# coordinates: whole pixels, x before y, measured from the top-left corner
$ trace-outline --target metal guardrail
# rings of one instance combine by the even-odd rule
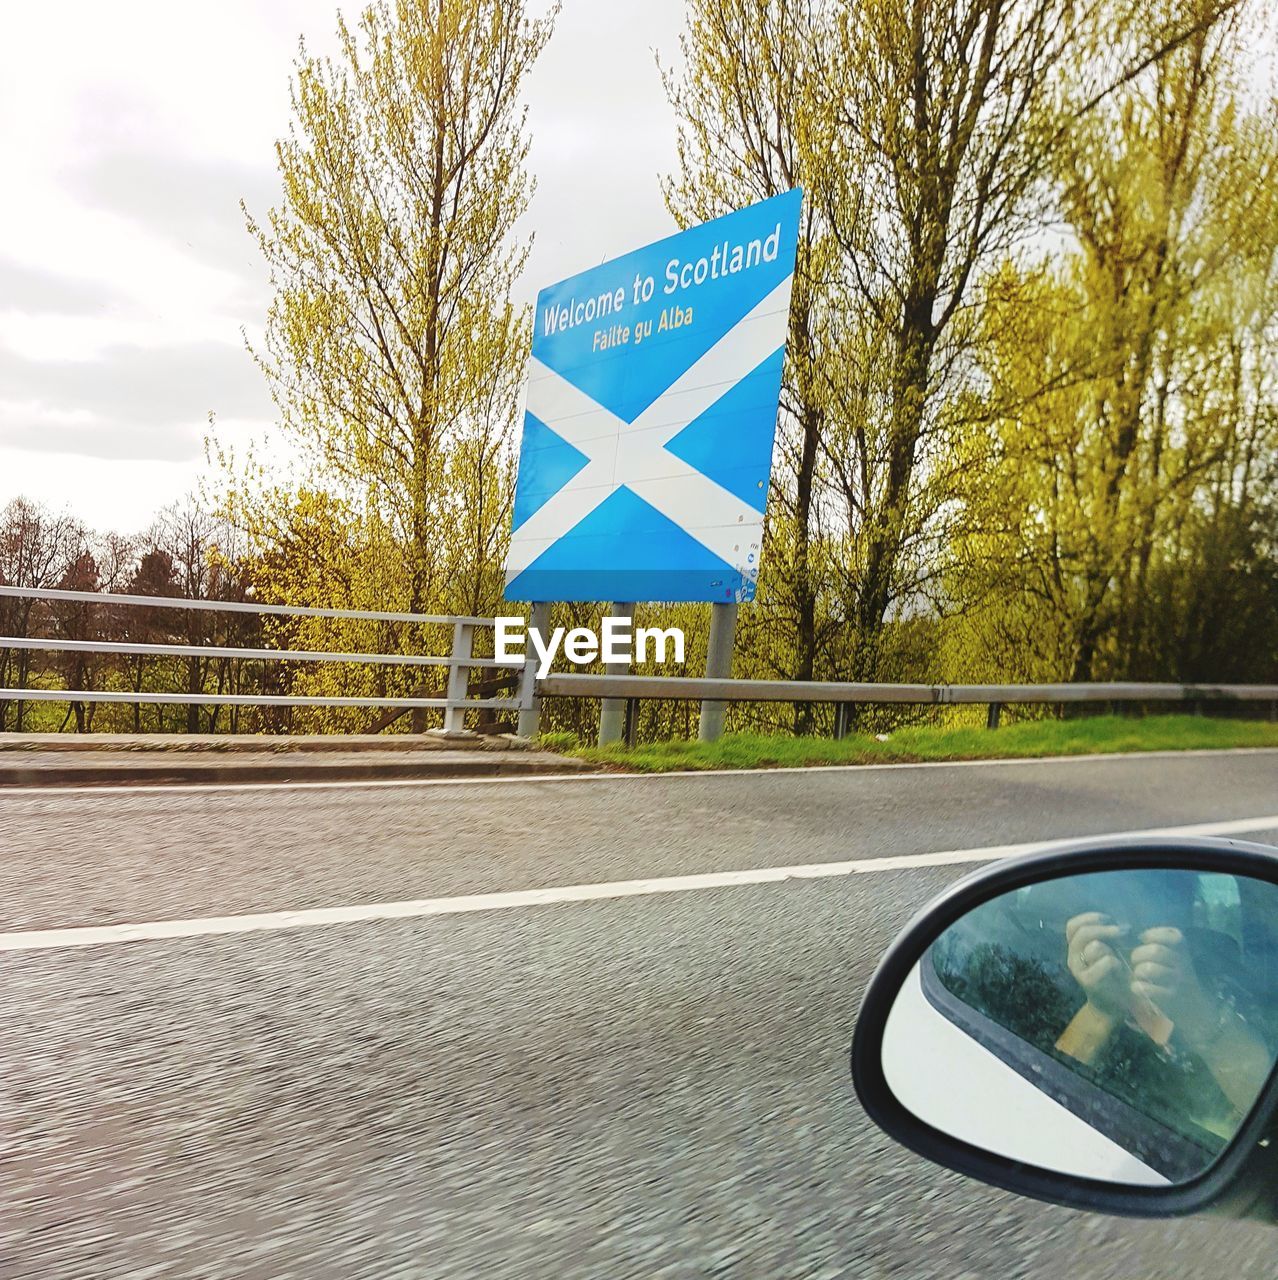
[[[970,685],[888,684],[725,679],[626,675],[556,674],[538,680],[538,693],[543,697],[632,698],[658,698],[668,700],[715,700],[744,702],[882,703],[911,704],[1055,703],[1101,701],[1278,700],[1278,685],[1193,685],[1166,683],[1113,683]]]
[[[533,661],[474,657],[473,644],[475,629],[496,626],[494,618],[300,607],[281,605],[0,586],[0,596],[115,606],[377,621],[453,627],[452,649],[448,655],[393,654],[64,639],[53,637],[0,637],[0,648],[114,654],[143,657],[224,658],[285,662],[355,664],[447,668],[445,697],[288,695],[0,688],[0,700],[173,705],[443,709],[445,730],[460,731],[468,711],[486,709],[521,712],[520,732],[535,732],[540,698],[615,699],[626,703],[626,739],[633,742],[640,699],[693,700],[711,705],[733,702],[775,702],[832,704],[839,708],[834,732],[840,737],[847,729],[847,710],[853,704],[987,705],[987,727],[997,728],[1003,706],[1011,704],[1140,703],[1272,702],[1278,712],[1278,685],[1187,684],[1122,682],[950,685],[786,681],[628,675],[554,674],[535,681]],[[518,671],[515,697],[468,697],[467,671],[479,668]]]
[[[394,697],[390,696],[257,695],[139,692],[128,690],[68,690],[32,688],[28,689],[0,689],[0,696],[25,701],[104,703],[146,703],[152,705],[270,706],[358,707],[451,709],[455,707],[476,708],[496,705],[510,711],[517,707],[517,702],[511,698],[485,700],[471,699],[459,701],[447,698]]]
[[[288,661],[421,666],[450,666],[456,663],[471,668],[519,668],[524,662],[490,658],[454,659],[451,655],[443,656],[265,649],[202,645],[83,641],[52,638],[25,638],[0,636],[0,648],[114,654],[135,656],[222,657]]]
[[[33,637],[0,636],[0,649],[77,652],[148,657],[223,658],[284,662],[354,664],[447,668],[447,685],[444,697],[287,695],[26,688],[0,688],[0,700],[161,705],[397,708],[443,710],[445,732],[463,730],[466,713],[474,710],[527,711],[534,697],[531,663],[473,656],[475,629],[495,627],[495,618],[336,609],[52,589],[0,586],[0,596],[129,608],[141,607],[188,611],[245,613],[304,618],[349,619],[452,627],[452,648],[448,655],[363,653],[190,644],[154,644],[141,642],[81,640],[45,636]],[[473,669],[504,669],[519,672],[515,696],[469,697],[467,672]]]
[[[201,600],[178,597],[86,592],[71,590],[0,586],[0,597],[47,599],[58,601],[174,609],[186,611],[237,612],[303,617],[436,624],[464,623],[474,626],[494,626],[494,619],[479,616],[435,615],[266,604],[251,602]]]
[[[1185,684],[1124,682],[982,685],[944,685],[782,681],[622,675],[558,674],[536,681],[538,697],[615,698],[629,703],[626,738],[633,743],[637,704],[640,699],[693,700],[705,702],[777,702],[834,704],[842,710],[836,721],[836,736],[842,736],[847,726],[846,709],[852,704],[987,705],[987,727],[997,729],[1004,704],[1064,704],[1094,702],[1163,702],[1201,704],[1207,702],[1272,702],[1278,708],[1278,685]]]

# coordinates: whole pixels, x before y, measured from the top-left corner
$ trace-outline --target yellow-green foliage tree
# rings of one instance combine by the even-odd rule
[[[1055,161],[1059,210],[1070,241],[1034,270],[1008,268],[988,283],[980,360],[990,380],[988,466],[975,457],[962,486],[974,519],[952,565],[957,594],[969,607],[967,635],[1001,669],[1032,678],[1090,679],[1097,676],[1247,678],[1246,662],[1264,650],[1272,613],[1273,499],[1278,453],[1278,400],[1273,357],[1278,285],[1278,120],[1274,105],[1249,107],[1245,49],[1256,34],[1245,10],[1203,29],[1137,77],[1073,129]],[[1143,20],[1155,26],[1173,16],[1152,6]]]
[[[273,294],[263,347],[255,353],[271,385],[284,431],[304,451],[310,488],[330,493],[356,520],[397,545],[403,575],[379,580],[381,608],[443,609],[492,603],[509,512],[509,448],[525,351],[527,315],[509,300],[529,246],[514,233],[534,185],[525,168],[528,140],[520,94],[527,74],[550,35],[554,16],[530,21],[521,0],[375,0],[352,27],[339,17],[337,58],[314,57],[302,45],[292,83],[293,121],[276,149],[283,188],[281,203],[262,218],[246,215],[269,268]],[[277,493],[261,532],[290,524]]]
[[[678,74],[665,73],[665,87],[678,124],[678,169],[663,183],[667,205],[681,225],[693,224],[808,183],[812,163],[801,124],[805,76],[811,72],[826,25],[817,0],[691,0],[681,44],[682,65]],[[827,418],[822,362],[829,358],[831,245],[814,201],[804,203],[792,299],[782,406],[758,600],[739,622],[741,661],[755,674],[803,680],[830,673],[826,657],[831,619],[820,603],[829,581],[828,541],[823,534],[822,504]],[[795,726],[802,732],[812,728],[812,709],[801,705],[795,712]]]
[[[901,674],[887,645],[891,631],[930,606],[937,565],[963,525],[964,507],[954,496],[963,464],[981,278],[1038,229],[1053,157],[1067,135],[1071,118],[1105,96],[1089,67],[1099,60],[1116,82],[1159,51],[1154,45],[1123,50],[1112,66],[1099,56],[1107,19],[1123,29],[1133,5],[1101,0],[864,0],[833,5],[831,26],[806,83],[813,195],[840,251],[843,335],[837,358],[826,363],[833,472],[843,501],[847,533],[842,611],[856,628],[852,672],[859,678]]]
[[[1046,225],[1060,156],[1069,152],[1075,123],[1105,128],[1104,109],[1116,90],[1215,28],[1234,3],[1210,0],[1138,22],[1135,0],[924,0],[904,5],[886,0],[695,0],[689,5],[682,72],[665,80],[678,125],[679,168],[666,185],[667,202],[682,223],[699,220],[799,184],[808,190],[793,302],[784,402],[758,603],[742,615],[742,656],[755,674],[877,679],[936,675],[934,610],[946,590],[941,575],[972,514],[963,483],[986,439],[972,424],[978,414],[984,280]],[[801,707],[796,727],[810,728],[812,717]]]

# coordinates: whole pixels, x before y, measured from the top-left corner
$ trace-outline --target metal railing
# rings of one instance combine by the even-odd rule
[[[282,605],[242,601],[205,600],[182,597],[158,596],[7,586],[0,586],[0,596],[41,599],[67,602],[150,607],[209,612],[235,612],[317,618],[363,620],[429,624],[462,622],[476,626],[493,626],[494,619],[475,616],[435,615]]]
[[[244,707],[249,706],[443,710],[445,732],[462,731],[468,711],[520,712],[519,732],[536,733],[541,698],[614,699],[626,705],[625,739],[634,742],[640,700],[696,700],[705,704],[785,702],[836,706],[835,736],[846,733],[849,708],[856,704],[986,705],[988,728],[998,727],[1003,706],[1093,703],[1181,703],[1201,708],[1204,703],[1270,702],[1278,718],[1278,685],[1189,684],[1120,682],[1033,684],[889,684],[565,673],[534,679],[534,660],[475,657],[475,631],[496,626],[494,618],[286,606],[282,605],[0,586],[0,596],[117,607],[259,614],[301,618],[345,619],[452,627],[452,646],[446,655],[261,648],[243,646],[72,639],[47,636],[0,636],[0,649],[77,652],[142,657],[218,658],[297,663],[367,664],[447,669],[447,686],[443,697],[208,693],[202,690],[153,692],[129,689],[0,688],[0,700]],[[467,673],[478,668],[512,671],[512,696],[472,696]]]
[[[244,707],[249,706],[442,710],[445,733],[462,731],[467,712],[484,709],[511,712],[527,710],[533,699],[532,667],[528,661],[478,657],[473,652],[476,629],[495,627],[495,619],[483,617],[300,607],[271,604],[0,586],[0,596],[80,604],[206,612],[261,614],[301,618],[345,619],[452,627],[452,648],[447,655],[353,652],[245,647],[241,646],[68,639],[54,636],[0,636],[0,649],[109,654],[143,657],[223,658],[284,662],[351,664],[446,668],[447,687],[443,697],[252,694],[93,689],[0,688],[0,699],[17,702],[108,703]],[[472,669],[503,669],[517,672],[514,696],[469,697],[468,674]]]
[[[624,675],[553,674],[536,682],[537,697],[618,699],[627,702],[625,739],[633,745],[638,703],[641,699],[694,700],[704,703],[747,702],[779,702],[835,705],[840,711],[835,720],[835,734],[842,737],[848,725],[846,710],[854,704],[986,705],[988,728],[997,728],[1004,705],[1099,703],[1186,703],[1200,707],[1207,702],[1269,702],[1278,712],[1278,685],[1191,684],[1118,682],[982,685],[947,685],[782,681]]]

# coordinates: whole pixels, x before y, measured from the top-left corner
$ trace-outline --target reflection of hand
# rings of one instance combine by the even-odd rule
[[[1148,929],[1140,936],[1140,944],[1131,954],[1132,973],[1131,990],[1134,995],[1150,1000],[1171,1019],[1191,1042],[1200,1042],[1209,1036],[1215,1022],[1211,1003],[1203,991],[1181,932],[1176,928],[1165,926]]]
[[[1116,1019],[1124,1017],[1130,1005],[1131,995],[1122,962],[1109,943],[1124,932],[1107,916],[1098,912],[1087,912],[1074,917],[1066,924],[1067,964],[1070,972],[1083,988],[1088,1003],[1108,1017]]]

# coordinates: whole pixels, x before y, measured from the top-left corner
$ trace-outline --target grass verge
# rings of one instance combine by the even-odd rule
[[[717,742],[678,741],[640,745],[631,751],[619,745],[602,748],[572,745],[558,741],[545,744],[592,762],[641,772],[883,763],[1062,756],[1104,753],[1278,746],[1278,723],[1170,715],[1131,719],[1107,716],[1068,721],[1035,721],[989,730],[978,727],[939,728],[925,727],[899,729],[882,741],[866,735],[851,735],[841,740],[748,734],[728,735]]]

